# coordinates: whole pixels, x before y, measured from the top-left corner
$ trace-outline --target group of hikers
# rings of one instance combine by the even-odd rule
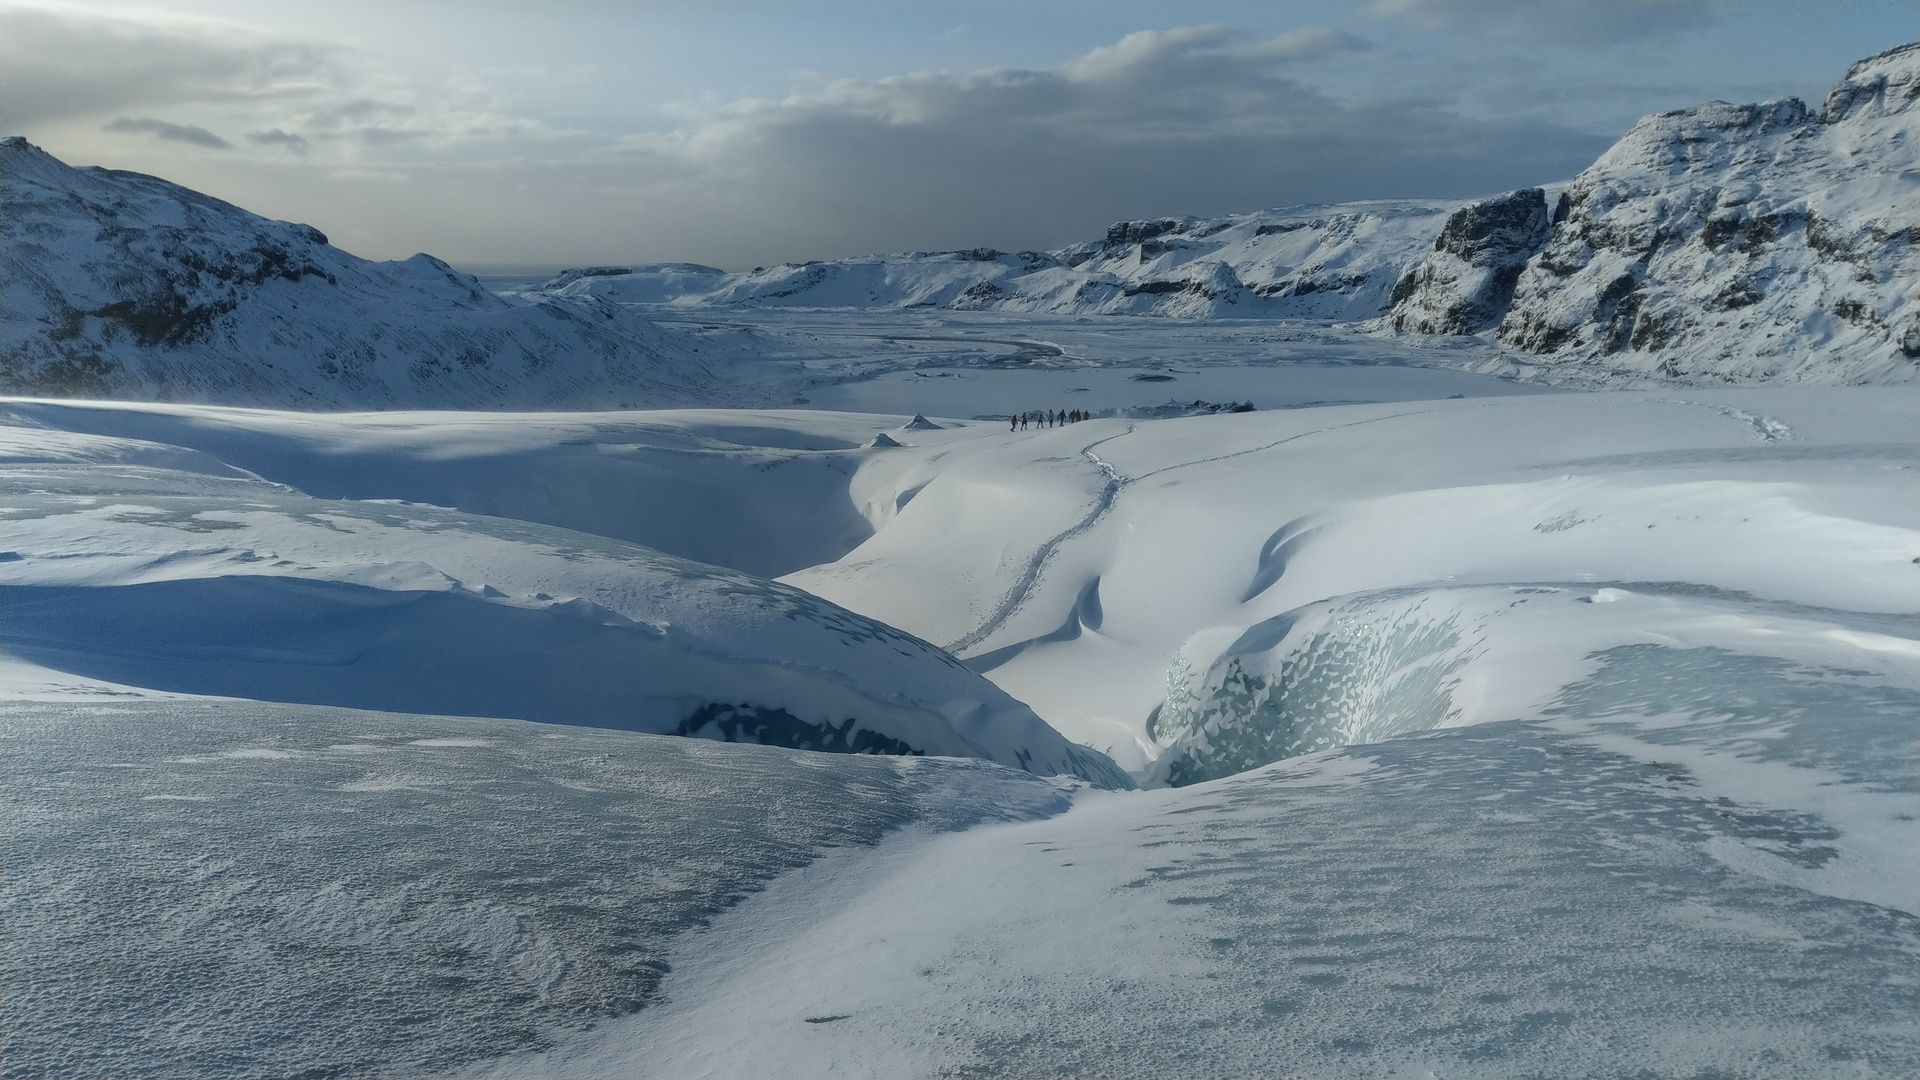
[[[1090,413],[1084,410],[1043,410],[1043,411],[1019,413],[1010,416],[1010,431],[1024,430],[1030,426],[1047,427],[1054,427],[1090,419]]]

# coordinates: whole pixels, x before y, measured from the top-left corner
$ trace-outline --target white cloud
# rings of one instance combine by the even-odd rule
[[[629,181],[655,199],[686,197],[675,188],[697,183],[710,199],[723,197],[762,248],[827,255],[879,248],[1057,244],[1095,234],[1117,218],[1169,213],[1214,213],[1301,202],[1484,192],[1570,175],[1589,162],[1606,141],[1547,125],[1467,121],[1425,101],[1346,103],[1318,93],[1295,75],[1296,65],[1358,56],[1367,44],[1339,31],[1308,30],[1263,42],[1210,26],[1134,33],[1052,69],[998,69],[964,75],[932,73],[830,83],[811,94],[741,102],[690,114],[680,131],[627,139]]]
[[[469,79],[430,80],[378,69],[369,58],[343,46],[297,40],[245,24],[145,10],[117,12],[16,3],[0,3],[0,66],[6,73],[6,94],[0,98],[0,127],[10,132],[31,131],[62,122],[111,116],[110,132],[144,131],[162,139],[213,147],[203,125],[175,124],[173,132],[150,126],[128,127],[121,117],[166,106],[225,118],[286,137],[250,139],[255,145],[297,148],[326,144],[347,157],[401,145],[443,149],[464,144],[548,138],[558,134],[541,122],[504,110],[498,93]],[[182,134],[190,127],[203,135]]]
[[[1435,32],[1455,32],[1542,43],[1593,45],[1640,40],[1713,25],[1719,18],[1718,5],[1710,0],[1371,0],[1370,7],[1376,16],[1406,18],[1420,28]]]
[[[459,78],[381,64],[362,52],[212,20],[78,11],[0,4],[0,57],[8,76],[0,121],[9,131],[65,133],[120,165],[160,173],[260,211],[315,222],[363,254],[394,258],[423,248],[461,262],[542,264],[681,258],[735,266],[905,248],[1053,246],[1096,235],[1120,218],[1380,197],[1463,196],[1565,177],[1589,162],[1607,140],[1546,124],[1466,119],[1428,96],[1338,98],[1316,88],[1328,74],[1370,77],[1391,59],[1350,31],[1301,27],[1267,38],[1213,25],[1134,32],[1054,66],[830,80],[786,97],[698,101],[663,112],[631,107],[629,130],[664,117],[670,130],[588,136],[525,114],[507,76],[472,70]],[[219,129],[251,133],[222,155],[208,155]],[[98,143],[101,124],[155,138]]]

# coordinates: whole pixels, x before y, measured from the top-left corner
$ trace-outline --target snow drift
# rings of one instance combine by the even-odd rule
[[[1123,787],[1129,780],[1102,756],[1069,743],[1018,702],[923,641],[788,586],[587,534],[419,505],[322,500],[255,479],[134,464],[161,448],[134,440],[68,434],[64,453],[50,453],[34,430],[9,426],[3,435],[34,463],[7,465],[8,549],[0,560],[6,650],[59,670],[164,690],[427,713],[506,717],[835,751],[980,757],[1047,775],[1064,773]]]

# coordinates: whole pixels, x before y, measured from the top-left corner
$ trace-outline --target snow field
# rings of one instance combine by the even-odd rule
[[[1913,1072],[1920,784],[1915,412],[1908,394],[1784,388],[1396,401],[1166,420],[1110,419],[1010,434],[1002,423],[822,412],[310,415],[178,406],[5,402],[6,768],[9,927],[10,1059],[61,1072],[139,1072],[126,1047],[158,1047],[151,1072],[467,1071],[485,1075],[1508,1075],[1619,1072],[1899,1076]],[[860,732],[989,760],[889,759],[660,738],[722,687],[775,701],[821,745],[850,750]],[[1106,773],[1069,739],[1114,756],[1155,790],[1109,794],[1015,770]],[[782,717],[723,709],[686,733],[765,738]],[[381,844],[395,819],[446,848],[447,870],[416,864],[435,844]],[[70,970],[51,958],[90,933],[111,962]],[[97,1038],[60,1035],[110,999],[119,1020]],[[95,918],[96,895],[142,905],[140,921]],[[783,585],[714,563],[776,568],[811,556]],[[233,1009],[266,992],[281,1013]]]

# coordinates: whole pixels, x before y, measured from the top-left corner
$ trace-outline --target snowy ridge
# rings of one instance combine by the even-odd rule
[[[93,168],[71,168],[19,137],[0,140],[0,211],[7,221],[0,253],[0,376],[10,393],[212,402],[304,408],[521,405],[559,408],[724,401],[723,382],[645,319],[587,297],[548,297],[531,306],[512,306],[430,255],[377,264],[342,252],[310,226],[273,221],[151,176]]]
[[[1164,218],[1116,223],[1102,239],[1050,252],[979,250],[897,254],[782,265],[735,275],[685,264],[572,270],[548,282],[539,294],[590,295],[624,303],[694,306],[865,308],[938,308],[961,311],[1196,318],[1303,318],[1344,321],[1371,317],[1386,309],[1393,284],[1432,242],[1455,201],[1376,201],[1324,206],[1305,206],[1212,218]]]

